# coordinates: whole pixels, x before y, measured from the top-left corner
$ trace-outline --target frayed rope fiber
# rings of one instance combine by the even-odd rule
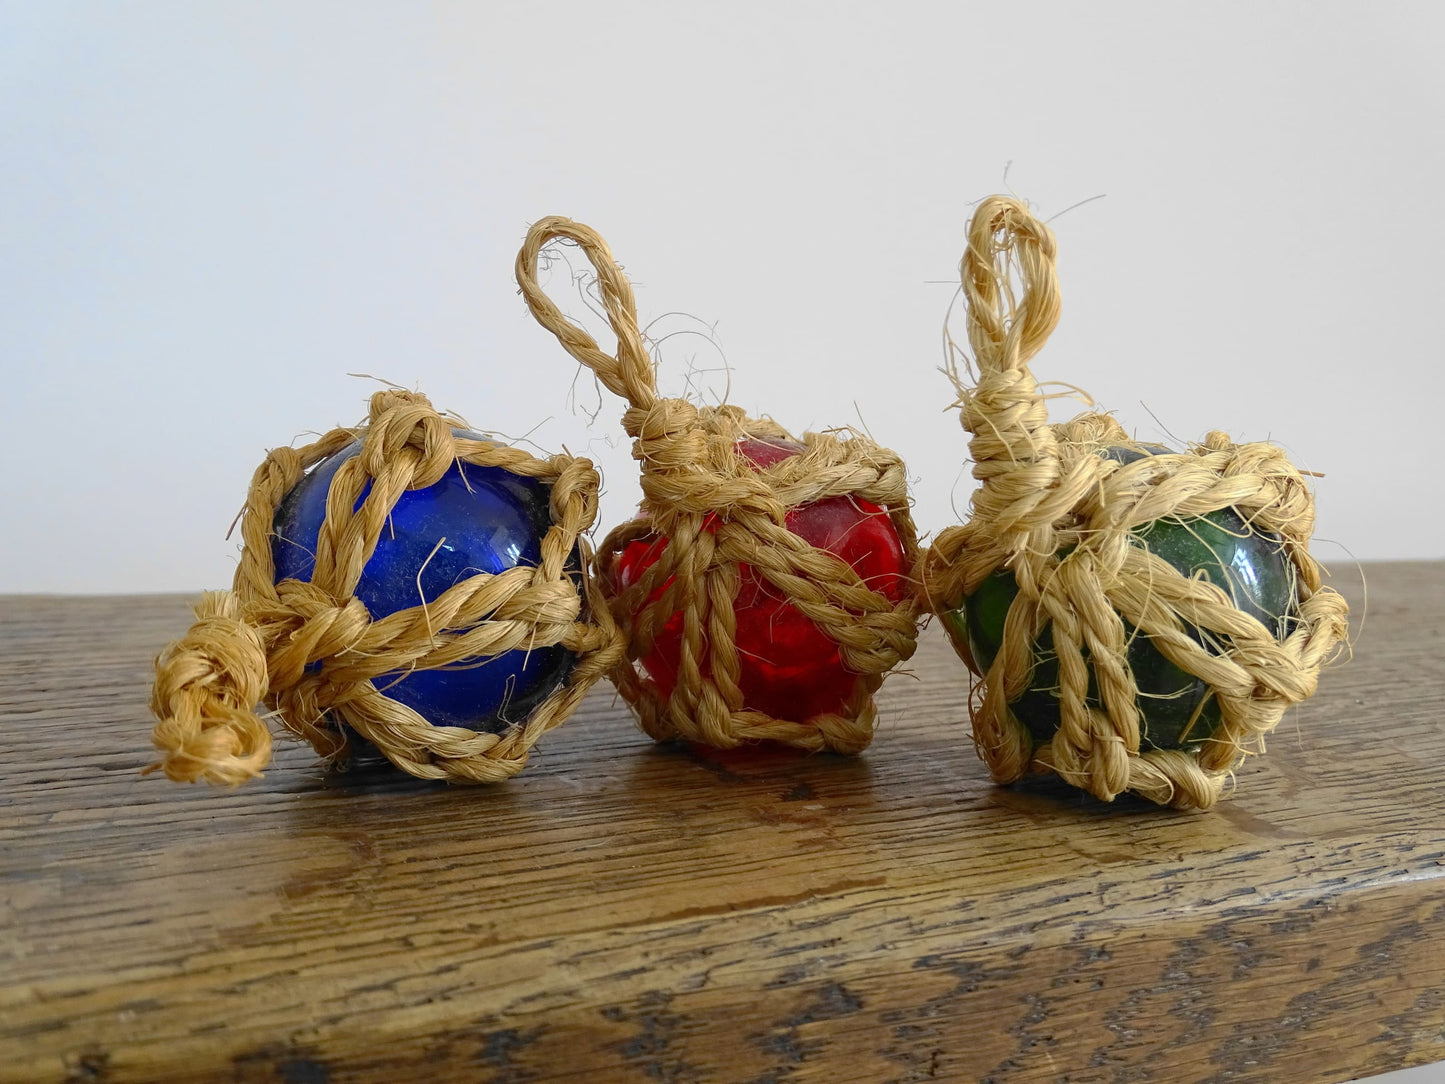
[[[629,648],[610,676],[648,734],[656,740],[684,738],[724,749],[764,739],[810,750],[858,753],[870,743],[877,717],[873,697],[887,672],[913,654],[919,607],[911,589],[899,603],[868,587],[851,567],[832,553],[814,547],[784,526],[788,510],[829,497],[853,497],[885,508],[912,569],[918,553],[903,464],[896,454],[859,435],[805,434],[802,453],[756,470],[736,451],[740,439],[793,440],[772,421],[752,419],[734,405],[712,408],[658,396],[653,365],[638,325],[633,290],[603,238],[588,226],[556,216],[533,225],[517,258],[517,281],[534,318],[611,391],[629,401],[622,421],[641,467],[644,518],[624,523],[607,535],[599,550],[599,576]],[[803,719],[780,719],[747,707],[739,683],[735,604],[742,565],[748,565],[780,599],[797,608],[836,644],[844,666],[857,676],[844,710]],[[536,280],[542,249],[556,240],[579,246],[595,268],[599,295],[618,343],[615,356],[560,312]],[[664,623],[682,614],[681,661],[673,687],[667,694],[634,662],[648,655]],[[631,587],[621,588],[617,565],[624,548],[652,530],[669,540],[662,556]]]
[[[237,784],[259,774],[271,757],[271,732],[255,706],[262,701],[281,725],[329,760],[344,759],[348,752],[347,725],[412,776],[462,783],[498,782],[521,771],[536,740],[569,717],[589,688],[622,656],[622,638],[589,574],[592,556],[584,534],[596,521],[599,478],[590,461],[564,455],[541,460],[518,448],[454,435],[452,424],[420,394],[388,389],[372,396],[368,422],[357,429],[335,429],[306,447],[273,449],[253,476],[242,521],[244,546],[231,591],[205,594],[188,635],[167,647],[158,659],[150,709],[159,718],[152,737],[163,758],[153,767],[176,781]],[[551,525],[542,539],[540,564],[467,577],[427,603],[374,620],[353,592],[396,503],[407,490],[432,486],[457,462],[497,468],[550,485]],[[431,724],[417,712],[377,691],[377,678],[560,644],[579,658],[568,678],[525,719],[499,735]],[[280,503],[308,469],[360,439],[361,453],[342,465],[331,482],[311,580],[274,582],[271,528]],[[575,547],[582,559],[582,576],[565,569]]]
[[[996,569],[1007,568],[1018,582],[999,650],[971,704],[974,742],[997,782],[1049,771],[1107,801],[1126,790],[1179,808],[1209,808],[1244,755],[1258,751],[1287,708],[1313,695],[1321,666],[1336,653],[1347,631],[1347,605],[1337,592],[1321,585],[1321,571],[1307,550],[1314,523],[1314,501],[1307,482],[1279,448],[1265,443],[1234,444],[1220,431],[1181,454],[1147,454],[1123,464],[1099,453],[1113,446],[1137,447],[1113,418],[1092,412],[1049,426],[1047,405],[1028,366],[1059,321],[1060,301],[1053,233],[1018,200],[997,196],[983,201],[973,218],[960,270],[977,385],[959,388],[961,414],[981,488],[974,494],[969,522],[943,530],[925,556],[920,573],[928,609],[939,614],[956,610]],[[1185,575],[1150,550],[1137,531],[1162,517],[1197,517],[1232,508],[1252,530],[1277,535],[1294,573],[1296,608],[1281,639],[1205,579]],[[1129,635],[1146,635],[1169,662],[1204,681],[1219,705],[1220,722],[1206,739],[1186,748],[1142,750],[1138,688],[1125,658]],[[1060,723],[1051,740],[1038,744],[1010,708],[1031,685],[1038,637],[1048,629],[1058,658]]]

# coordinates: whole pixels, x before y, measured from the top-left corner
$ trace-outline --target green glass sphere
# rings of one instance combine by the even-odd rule
[[[1296,606],[1293,569],[1279,536],[1254,530],[1232,509],[1223,509],[1198,518],[1162,518],[1134,531],[1139,543],[1187,576],[1202,575],[1229,595],[1235,604],[1280,638],[1287,634]],[[1149,637],[1126,624],[1127,660],[1139,691],[1142,749],[1186,748],[1207,738],[1221,719],[1218,704],[1203,681],[1175,666],[1156,648]],[[1001,645],[1005,619],[1018,590],[1012,572],[1000,568],[986,578],[958,609],[942,614],[943,624],[960,656],[980,675],[987,673]],[[1059,668],[1050,628],[1045,628],[1035,644],[1035,665],[1030,685],[1010,707],[1039,743],[1049,741],[1060,723],[1058,695]],[[1110,448],[1102,454],[1124,463],[1165,449],[1147,445],[1148,450]],[[1091,668],[1087,702],[1092,707],[1102,707]],[[1199,632],[1185,628],[1205,649],[1215,649]]]

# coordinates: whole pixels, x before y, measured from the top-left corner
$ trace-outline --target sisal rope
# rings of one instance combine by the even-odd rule
[[[624,523],[608,534],[599,551],[599,575],[629,649],[610,675],[645,731],[656,740],[683,738],[725,748],[764,739],[811,750],[858,753],[870,743],[876,721],[874,695],[887,672],[914,652],[918,619],[916,600],[894,603],[865,585],[849,565],[786,529],[787,510],[831,497],[862,498],[886,509],[911,564],[918,553],[903,464],[896,454],[859,435],[804,434],[805,452],[756,471],[734,449],[741,438],[794,439],[772,421],[752,419],[734,405],[710,408],[658,395],[652,362],[638,324],[632,287],[603,238],[587,225],[552,216],[533,225],[516,260],[517,282],[534,318],[609,389],[629,402],[622,421],[642,468],[643,518]],[[858,678],[844,711],[803,720],[776,719],[745,707],[740,688],[734,605],[742,563],[751,566],[772,589],[837,643],[842,661]],[[538,265],[544,248],[556,240],[577,245],[595,268],[600,297],[618,345],[612,355],[560,311],[537,282]],[[650,653],[663,624],[679,610],[683,616],[680,666],[672,693],[665,696],[634,662]],[[661,557],[629,589],[618,589],[617,562],[626,545],[654,530],[670,540]]]
[[[541,460],[518,448],[454,436],[450,423],[420,394],[388,389],[372,396],[368,423],[356,429],[335,429],[307,447],[273,449],[254,474],[242,520],[244,546],[231,591],[205,594],[190,631],[157,659],[151,709],[158,719],[152,737],[163,758],[154,766],[176,781],[238,784],[260,773],[270,759],[271,733],[255,706],[263,701],[279,724],[332,761],[347,757],[346,724],[412,776],[466,783],[495,782],[520,772],[535,741],[569,717],[591,685],[622,655],[621,636],[588,573],[592,557],[584,533],[595,523],[599,479],[590,462],[564,455]],[[353,591],[401,494],[436,484],[456,460],[505,470],[549,485],[552,524],[542,539],[540,564],[470,576],[425,604],[374,620]],[[442,668],[468,660],[559,644],[579,657],[568,679],[524,720],[500,735],[437,725],[377,689],[376,680],[401,672]],[[359,439],[362,452],[341,466],[331,483],[311,581],[275,581],[271,543],[273,518],[280,503],[310,467]],[[581,585],[564,568],[575,547],[582,553]],[[370,493],[355,507],[369,481]]]
[[[929,611],[953,611],[998,568],[1011,570],[1019,588],[1005,623],[1002,645],[971,705],[974,740],[996,781],[1013,782],[1031,773],[1052,772],[1106,801],[1127,790],[1179,808],[1209,808],[1244,755],[1258,751],[1287,708],[1313,695],[1321,666],[1334,655],[1347,631],[1347,606],[1340,594],[1321,584],[1321,570],[1307,549],[1315,518],[1312,493],[1280,448],[1264,443],[1235,444],[1218,431],[1182,454],[1149,455],[1124,465],[1097,454],[1108,447],[1134,445],[1113,417],[1091,413],[1054,426],[1029,365],[1055,327],[1060,315],[1055,238],[1018,200],[995,195],[981,203],[973,218],[960,271],[977,384],[959,388],[962,424],[969,432],[977,489],[968,523],[943,530],[922,561],[920,576]],[[1282,641],[1206,580],[1186,576],[1152,553],[1133,532],[1160,517],[1195,517],[1231,507],[1256,531],[1278,534],[1296,579],[1298,610]],[[1138,691],[1126,661],[1126,623],[1148,636],[1170,662],[1207,683],[1220,708],[1221,722],[1207,739],[1187,750],[1140,750]],[[1037,745],[1009,707],[1031,684],[1036,639],[1050,627],[1060,667],[1060,726],[1048,743]],[[1101,706],[1086,703],[1091,666]],[[1208,650],[1187,633],[1197,629],[1217,650]]]

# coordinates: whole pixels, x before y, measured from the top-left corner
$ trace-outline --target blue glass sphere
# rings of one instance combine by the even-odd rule
[[[457,460],[437,483],[424,489],[406,491],[397,502],[354,591],[375,619],[437,599],[449,588],[479,572],[497,574],[515,566],[540,564],[540,541],[550,526],[549,485],[499,468],[472,465]],[[434,725],[500,733],[527,718],[536,706],[565,681],[577,658],[562,646],[548,646],[459,662],[447,668],[381,675],[373,683],[387,696],[409,706]],[[276,582],[289,578],[309,581],[314,570],[316,547],[330,485],[340,466],[361,452],[360,440],[315,465],[283,500],[274,517],[272,547]],[[575,549],[568,570],[577,576],[581,561]],[[457,437],[486,439],[471,431],[455,430]],[[356,505],[357,509],[370,491],[369,479]]]

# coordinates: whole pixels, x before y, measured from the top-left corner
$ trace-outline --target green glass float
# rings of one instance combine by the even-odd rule
[[[1060,320],[1055,236],[1026,204],[1008,195],[982,200],[974,213],[960,269],[968,345],[965,367],[949,366],[977,480],[967,519],[938,532],[919,566],[920,592],[980,681],[967,703],[972,742],[995,781],[1004,784],[1049,774],[1106,802],[1127,791],[1172,808],[1204,810],[1216,803],[1290,708],[1313,696],[1321,669],[1337,652],[1347,632],[1348,607],[1308,551],[1316,513],[1311,484],[1280,447],[1268,442],[1237,443],[1217,429],[1183,452],[1136,442],[1111,414],[1092,410],[1051,424],[1049,398],[1029,368]]]
[[[1240,610],[1256,618],[1280,640],[1289,632],[1296,605],[1294,572],[1279,535],[1255,530],[1232,509],[1225,508],[1201,517],[1159,519],[1134,532],[1135,540],[1188,577],[1202,576],[1226,593]],[[1126,624],[1129,643],[1126,660],[1138,687],[1142,749],[1184,749],[1209,737],[1220,720],[1219,708],[1206,683],[1168,660],[1147,636]],[[976,674],[986,675],[1000,649],[1006,616],[1018,592],[1014,574],[1002,568],[989,575],[961,606],[940,615],[953,645]],[[1035,643],[1033,676],[1027,689],[1009,707],[1038,743],[1048,742],[1060,724],[1058,695],[1059,667],[1047,626]],[[1107,447],[1099,454],[1123,464],[1172,450],[1156,445]],[[1088,706],[1102,707],[1091,668]],[[1213,646],[1196,630],[1186,631],[1207,650]]]

